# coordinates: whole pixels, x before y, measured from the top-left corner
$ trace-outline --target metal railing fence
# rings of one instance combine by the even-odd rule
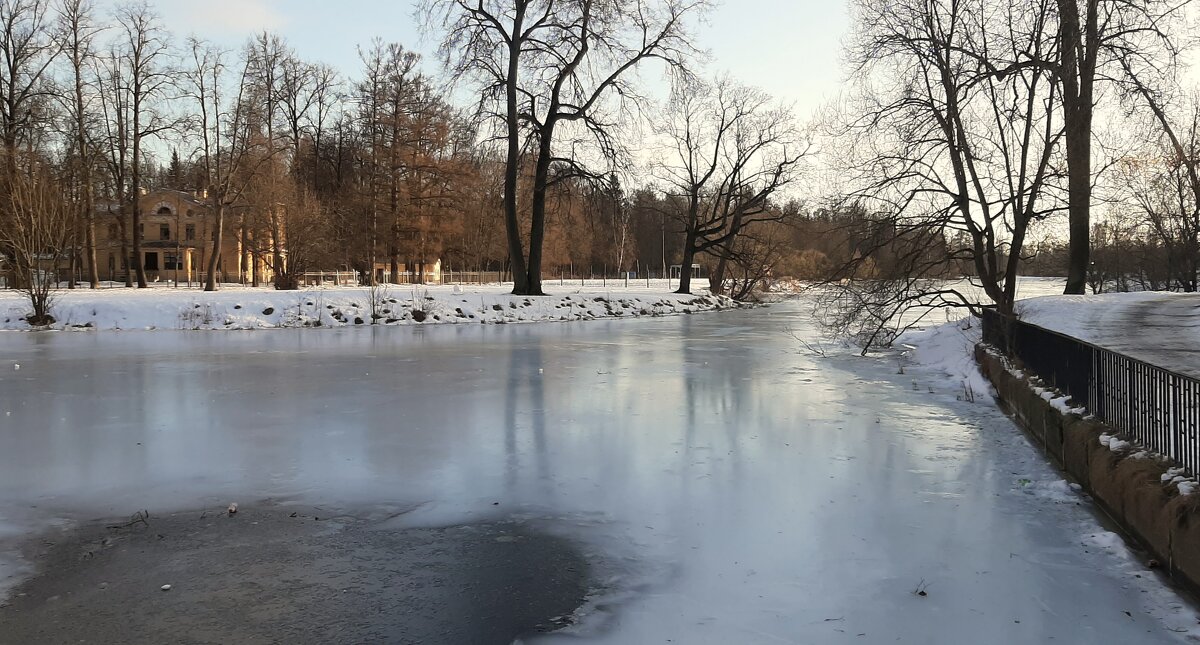
[[[983,316],[983,339],[1044,381],[1047,385],[1060,391],[1099,420],[1149,449],[1168,457],[1194,474],[1200,472],[1200,380],[1081,340],[1003,315],[993,309],[985,309]]]

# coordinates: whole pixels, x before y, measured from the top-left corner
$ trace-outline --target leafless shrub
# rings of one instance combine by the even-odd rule
[[[211,305],[205,303],[193,303],[193,306],[183,309],[180,313],[180,320],[184,329],[196,330],[212,324],[214,317]]]
[[[385,317],[384,308],[392,300],[390,288],[384,283],[376,282],[368,288],[368,301],[371,324],[377,324],[379,320]]]
[[[52,324],[56,321],[50,313],[59,284],[58,267],[70,256],[73,231],[72,210],[48,164],[34,160],[28,168],[14,169],[8,181],[7,214],[0,223],[0,249],[11,258],[9,262],[17,290],[28,299],[32,310],[26,319],[32,327]]]

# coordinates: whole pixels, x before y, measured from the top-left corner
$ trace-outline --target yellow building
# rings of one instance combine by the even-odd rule
[[[135,232],[141,239],[140,257],[132,257],[132,238],[124,245],[131,255],[128,261],[122,257],[122,227],[119,218],[119,206],[115,204],[101,206],[97,219],[97,265],[102,280],[124,281],[134,262],[144,267],[148,282],[199,282],[205,279],[216,230],[215,217],[211,208],[204,202],[205,194],[163,189],[148,192],[139,199],[141,214],[140,230]],[[274,278],[270,239],[261,240],[256,244],[254,231],[244,225],[243,216],[231,208],[226,213],[217,276],[219,282],[262,283],[270,282]]]

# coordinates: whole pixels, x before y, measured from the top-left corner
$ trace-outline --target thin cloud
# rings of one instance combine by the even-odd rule
[[[171,22],[174,28],[185,27],[189,30],[209,33],[218,32],[224,35],[239,35],[264,30],[277,30],[284,26],[287,22],[276,0],[211,0],[201,3],[190,0],[161,0],[155,4]]]

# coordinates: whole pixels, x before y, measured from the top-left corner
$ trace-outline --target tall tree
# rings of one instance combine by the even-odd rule
[[[1066,294],[1081,294],[1085,292],[1090,261],[1091,206],[1094,182],[1092,153],[1094,116],[1097,103],[1097,83],[1118,76],[1123,71],[1119,62],[1139,53],[1153,50],[1162,55],[1161,64],[1171,66],[1176,50],[1170,28],[1191,0],[1056,0],[1057,16],[1057,58],[1047,58],[1048,66],[1060,83],[1065,131],[1064,145],[1068,172],[1070,249]],[[1028,61],[1015,61],[1016,66],[1026,65]]]
[[[132,259],[138,288],[148,287],[141,250],[142,230],[140,199],[143,186],[144,154],[146,141],[176,127],[176,123],[169,119],[162,103],[173,86],[175,73],[169,66],[169,38],[148,3],[140,2],[121,6],[117,12],[117,21],[122,35],[118,55],[121,89],[127,96],[130,155],[128,172],[129,190],[125,198],[132,226]]]
[[[49,2],[45,0],[6,0],[0,3],[0,131],[9,168],[15,168],[17,147],[21,140],[22,134],[28,132],[38,111],[34,109],[34,104],[50,95],[51,89],[47,83],[47,71],[60,50],[60,44],[54,37],[52,19],[49,15]]]
[[[977,310],[981,303],[971,292],[937,281],[966,265],[973,280],[1002,313],[1012,314],[1025,237],[1031,226],[1061,209],[1061,181],[1054,162],[1063,134],[1058,88],[1045,66],[1012,64],[1023,57],[1044,58],[1052,41],[1047,0],[1029,4],[988,1],[939,3],[922,0],[900,0],[883,4],[858,0],[851,5],[855,28],[851,49],[855,91],[845,132],[847,203],[864,214],[852,221],[858,229],[845,238],[852,246],[849,260],[832,276],[830,322],[861,339],[865,348],[891,339],[894,325],[913,323],[901,315],[914,308],[967,307]],[[1012,73],[995,75],[997,67],[1012,67]]]
[[[89,64],[95,55],[93,45],[96,35],[102,30],[95,22],[95,8],[91,0],[62,0],[58,8],[59,28],[63,52],[70,66],[71,89],[67,103],[71,119],[77,181],[75,205],[78,210],[77,216],[84,230],[85,265],[90,286],[94,289],[99,287],[99,274],[96,253],[96,206],[94,173],[97,159],[95,143],[91,135],[90,97],[88,93]]]
[[[686,20],[708,7],[706,0],[427,0],[426,12],[444,31],[440,54],[455,79],[473,79],[481,88],[478,117],[496,123],[496,132],[506,142],[505,221],[515,294],[542,295],[542,260],[546,226],[546,201],[553,165],[562,164],[571,173],[587,172],[573,149],[556,149],[559,128],[574,130],[576,144],[586,139],[601,156],[613,157],[620,151],[613,127],[618,118],[614,103],[638,102],[633,72],[642,63],[653,59],[682,70],[695,52],[690,43]],[[522,149],[527,139],[534,167],[530,191],[528,240],[521,239],[518,190]]]
[[[20,154],[19,145],[30,142],[30,133],[47,125],[40,106],[52,93],[48,83],[47,72],[58,51],[58,44],[53,36],[47,0],[0,0],[0,138],[3,142],[4,171],[0,193],[17,187]],[[20,271],[21,256],[10,246],[0,243],[0,259],[6,258]],[[0,227],[5,226],[5,219],[14,215],[0,211]]]
[[[295,57],[282,37],[263,31],[255,37],[248,47],[246,55],[250,72],[249,77],[253,82],[250,93],[259,104],[261,134],[273,157],[280,147],[282,139],[277,130],[277,117],[285,109],[283,85],[287,61]],[[274,205],[266,204],[263,212],[253,209],[246,211],[241,229],[244,253],[243,264],[250,267],[252,285],[258,286],[263,252],[262,237],[266,237],[270,247],[270,267],[279,267],[276,276],[289,274],[284,268],[285,258],[281,213]],[[279,192],[279,187],[270,184],[277,176],[273,173],[266,173],[267,189],[272,194]],[[266,214],[266,221],[257,221],[259,216]]]
[[[784,212],[769,207],[772,196],[795,180],[797,167],[810,148],[799,136],[789,109],[774,104],[766,93],[721,78],[712,84],[684,77],[675,84],[665,115],[658,127],[665,134],[668,151],[658,167],[659,177],[670,185],[672,196],[679,205],[674,214],[686,231],[678,293],[691,293],[692,266],[697,254],[710,253],[719,261],[711,279],[714,292],[722,291],[726,264],[743,230],[761,223],[780,220]]]
[[[246,191],[253,183],[263,165],[271,161],[277,148],[265,140],[257,126],[262,126],[262,103],[248,100],[248,92],[254,82],[249,52],[238,73],[231,79],[224,62],[225,53],[201,41],[193,39],[190,44],[192,62],[185,81],[198,113],[196,126],[201,144],[199,151],[209,206],[215,218],[208,260],[204,291],[218,290],[227,214],[230,209],[241,202]]]
[[[1066,131],[1065,146],[1069,180],[1069,203],[1068,207],[1070,240],[1068,276],[1065,292],[1069,294],[1085,293],[1090,257],[1090,211],[1092,192],[1092,125],[1095,102],[1096,73],[1100,50],[1100,22],[1099,7],[1102,0],[1085,0],[1082,8],[1077,0],[1057,0],[1059,15],[1059,72],[1064,106],[1063,117]]]
[[[1165,249],[1166,273],[1180,291],[1197,292],[1200,269],[1200,95],[1193,93],[1182,107],[1172,106],[1166,96],[1156,91],[1134,68],[1132,60],[1124,59],[1122,64],[1126,72],[1126,86],[1140,98],[1152,117],[1150,131],[1159,146],[1144,153],[1147,158],[1128,163],[1129,171],[1121,183],[1127,187],[1151,234]]]

